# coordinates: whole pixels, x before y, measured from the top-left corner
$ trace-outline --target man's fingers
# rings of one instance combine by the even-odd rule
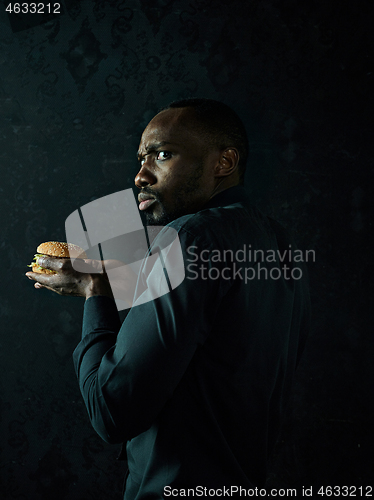
[[[97,261],[86,259],[86,260],[77,258],[72,260],[68,258],[59,258],[46,256],[42,256],[37,258],[37,263],[40,267],[60,273],[71,272],[72,270],[77,271],[83,273],[97,273],[102,271],[101,261]]]
[[[107,259],[103,261],[103,265],[104,264],[106,270],[115,269],[115,268],[124,266],[125,264],[121,261],[113,259]]]
[[[106,259],[102,261],[101,260],[85,259],[83,261],[86,265],[91,267],[91,271],[86,271],[89,272],[98,273],[102,273],[106,270],[113,269],[115,268],[124,266],[124,263],[118,260],[110,259]],[[80,259],[76,259],[73,264],[73,267],[76,268],[76,262],[77,264]]]
[[[116,268],[124,266],[124,263],[118,260],[110,259],[102,260],[84,259],[85,260],[77,259],[73,260],[73,268],[77,270],[82,272],[95,273],[102,273],[107,270]]]
[[[80,260],[82,259],[75,259],[73,266],[75,269],[80,270],[80,268],[84,269],[86,270],[81,272],[94,273],[101,273],[103,272],[103,268],[102,261],[98,260],[88,259]]]
[[[43,268],[54,271],[59,272],[65,268],[65,269],[71,267],[70,259],[58,258],[50,257],[46,256],[42,256],[37,258],[37,265],[38,265]]]
[[[29,272],[25,274],[28,278],[33,280],[42,285],[47,285],[45,286],[52,285],[60,281],[60,278],[58,274],[45,274],[39,273]]]

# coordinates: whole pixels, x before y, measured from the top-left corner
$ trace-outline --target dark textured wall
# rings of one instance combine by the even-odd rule
[[[104,444],[91,429],[75,380],[70,354],[79,340],[83,301],[59,296],[37,289],[23,276],[38,244],[48,239],[64,240],[64,220],[77,207],[103,195],[132,186],[137,167],[135,155],[141,131],[158,108],[177,98],[192,96],[216,97],[233,106],[244,120],[250,135],[251,151],[247,185],[259,207],[295,231],[301,247],[316,250],[316,262],[309,265],[314,315],[312,333],[295,380],[295,392],[270,469],[269,486],[291,487],[372,483],[373,347],[371,213],[373,192],[373,1],[354,2],[250,0],[244,1],[165,0],[63,1],[61,15],[49,18],[7,16],[2,5],[0,15],[0,189],[2,285],[0,306],[1,320],[1,442],[0,493],[1,499],[106,500],[120,498],[124,466],[116,461],[117,447]]]

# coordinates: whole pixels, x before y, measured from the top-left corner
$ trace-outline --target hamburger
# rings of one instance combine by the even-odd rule
[[[43,256],[47,256],[57,258],[76,258],[87,259],[87,256],[84,250],[80,247],[71,243],[50,241],[40,244],[37,248],[37,252],[34,256],[33,262],[27,267],[31,267],[33,272],[43,274],[56,274],[56,272],[51,270],[46,269],[38,265],[38,258]]]

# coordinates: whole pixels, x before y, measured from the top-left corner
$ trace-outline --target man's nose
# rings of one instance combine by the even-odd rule
[[[138,173],[135,178],[135,183],[136,187],[141,188],[148,186],[154,185],[155,184],[157,180],[155,176],[148,167],[146,161],[141,167]]]

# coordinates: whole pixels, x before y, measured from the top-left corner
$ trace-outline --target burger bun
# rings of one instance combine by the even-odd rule
[[[77,258],[84,259],[88,258],[85,252],[81,247],[70,243],[62,242],[51,241],[40,244],[37,248],[37,254],[35,254],[34,262],[30,266],[33,272],[41,274],[56,274],[56,272],[48,269],[43,268],[38,265],[37,261],[38,257],[44,255],[56,258],[71,258],[75,259]]]

